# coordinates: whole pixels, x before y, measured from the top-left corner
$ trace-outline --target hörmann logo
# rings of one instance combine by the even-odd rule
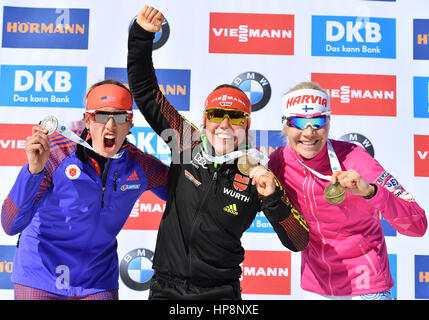
[[[190,111],[190,94],[191,86],[190,82],[191,76],[191,70],[187,69],[156,69],[155,72],[158,80],[158,84],[161,91],[172,105],[179,111]],[[127,71],[126,68],[106,67],[105,70],[105,79],[114,79],[124,83],[128,83]],[[134,109],[138,108],[134,103]]]
[[[294,15],[276,14],[256,14],[234,13],[222,13],[210,12],[210,19],[209,48],[209,53],[228,53],[251,54],[263,54],[294,55]]]
[[[312,17],[312,56],[332,56],[355,57],[380,58],[396,58],[396,20],[391,18],[383,18],[343,16],[320,16],[316,15]]]
[[[429,19],[413,19],[413,59],[425,60],[429,59]]]
[[[89,19],[89,9],[65,8],[40,8],[3,6],[3,24],[2,47],[9,48],[43,48],[66,49],[88,49]]]
[[[347,74],[332,74],[312,73],[311,80],[317,82],[329,92],[332,114],[337,115],[355,115],[378,116],[396,116],[396,76],[390,75]]]
[[[429,255],[415,255],[414,259],[415,273],[415,299],[429,299]]]
[[[11,280],[13,269],[14,256],[16,251],[16,246],[4,245],[0,245],[0,289],[14,289],[14,284]]]

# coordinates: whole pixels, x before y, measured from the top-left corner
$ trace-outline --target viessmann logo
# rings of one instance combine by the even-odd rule
[[[222,13],[210,12],[210,19],[209,46],[209,53],[227,53],[250,54],[263,54],[294,55],[294,15],[278,14],[255,14],[233,13]]]
[[[2,47],[13,48],[47,48],[70,49],[88,49],[89,19],[89,9],[67,8],[40,8],[3,6],[3,24]]]
[[[22,166],[27,163],[27,159],[25,150],[25,146],[26,138],[32,134],[32,130],[33,124],[0,124],[0,166]]]
[[[242,265],[242,273],[241,286],[244,294],[259,294],[282,295],[291,295],[291,251],[264,251],[246,250],[245,255],[245,259]]]
[[[122,229],[129,230],[158,230],[159,226],[163,213],[165,209],[166,202],[162,200],[155,195],[149,191],[145,191],[141,196],[136,202],[132,210],[128,219]]]
[[[329,92],[331,104],[331,112],[335,115],[355,115],[378,116],[396,116],[396,76],[390,75],[347,74],[331,74],[313,73],[311,77],[312,81],[318,82],[324,88]]]
[[[414,175],[420,177],[429,177],[429,135],[414,135]]]

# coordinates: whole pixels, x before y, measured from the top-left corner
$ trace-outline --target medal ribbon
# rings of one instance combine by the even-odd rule
[[[71,130],[65,125],[61,124],[60,123],[56,131],[60,134],[74,142],[81,145],[90,150],[98,154],[90,144],[84,140]],[[116,159],[117,159],[121,157],[123,153],[123,151],[121,151],[109,158]]]
[[[202,135],[201,138],[203,145],[202,155],[205,159],[210,161],[213,163],[217,163],[222,164],[228,161],[236,159],[244,155],[252,156],[256,161],[264,166],[266,166],[269,160],[263,153],[258,150],[253,148],[251,149],[246,149],[246,153],[242,150],[238,150],[221,156],[212,156],[207,153],[207,137],[204,135]]]
[[[330,160],[330,164],[332,171],[333,172],[342,170],[337,156],[329,139],[328,138],[327,144],[329,160]],[[306,168],[315,175],[320,178],[326,180],[331,181],[331,176],[324,175],[307,166],[301,161],[298,159],[299,162]]]
[[[58,124],[57,128],[54,130],[57,132],[72,141],[78,144],[83,146],[88,149],[93,151],[98,154],[90,144],[84,140],[71,130],[65,125],[57,122]],[[120,158],[122,156],[123,152],[124,151],[120,152],[119,152],[110,158],[116,159]]]
[[[252,148],[253,149],[247,149],[245,152],[241,150],[239,150],[220,156],[214,156],[207,154],[203,149],[202,153],[203,157],[210,161],[214,163],[224,163],[231,160],[234,160],[244,155],[246,155],[250,156],[264,166],[266,166],[269,160],[263,153],[256,149]]]

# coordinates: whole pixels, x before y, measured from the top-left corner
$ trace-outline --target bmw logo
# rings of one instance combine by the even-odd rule
[[[339,140],[353,143],[360,146],[366,150],[373,158],[375,153],[374,148],[371,142],[364,136],[358,133],[347,133],[349,134],[345,134],[338,139]]]
[[[240,88],[248,97],[252,105],[252,112],[257,111],[261,109],[266,106],[270,99],[271,95],[271,87],[269,82],[264,76],[257,72],[249,71],[250,72],[245,72],[239,75],[234,79],[232,84]]]
[[[170,28],[168,23],[166,19],[165,18],[161,28],[160,32],[155,33],[155,37],[153,41],[153,50],[155,50],[161,48],[167,41],[169,37],[170,32]],[[135,20],[136,20],[137,16],[135,16],[132,20],[130,24],[129,23],[128,32],[129,32],[131,27]]]
[[[139,248],[131,251],[126,254],[122,259],[120,265],[120,276],[125,285],[131,289],[138,291],[148,290],[150,286],[150,281],[152,277],[153,273],[152,265],[153,257],[154,253],[147,249]]]
[[[167,41],[169,37],[170,32],[170,28],[168,23],[166,19],[165,18],[161,28],[161,29],[159,32],[155,33],[155,37],[153,41],[153,50],[155,50],[161,48]]]

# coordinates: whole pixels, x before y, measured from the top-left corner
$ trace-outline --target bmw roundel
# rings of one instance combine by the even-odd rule
[[[167,41],[169,37],[170,32],[170,28],[168,23],[166,19],[165,18],[161,28],[161,29],[159,32],[155,33],[155,37],[153,41],[153,50],[155,50],[161,48]]]
[[[268,103],[270,99],[271,95],[271,87],[269,81],[261,74],[253,71],[249,71],[243,73],[239,75],[233,80],[232,84],[240,88],[248,97],[252,105],[252,112],[257,111],[265,107]]]
[[[356,144],[363,148],[364,148],[373,158],[375,153],[374,148],[371,142],[364,135],[357,133],[349,133],[342,135],[338,140],[344,141]]]
[[[122,259],[120,263],[120,276],[125,285],[130,288],[137,291],[141,291],[148,290],[150,286],[150,281],[152,277],[153,273],[152,265],[154,253],[147,249],[142,248],[138,248],[131,251],[126,254]]]
[[[169,37],[170,33],[170,28],[168,23],[166,19],[164,17],[164,21],[159,32],[156,32],[155,35],[153,42],[153,50],[155,50],[161,48],[167,41]],[[128,33],[130,29],[135,20],[136,20],[137,16],[135,16],[129,25],[128,31]]]

